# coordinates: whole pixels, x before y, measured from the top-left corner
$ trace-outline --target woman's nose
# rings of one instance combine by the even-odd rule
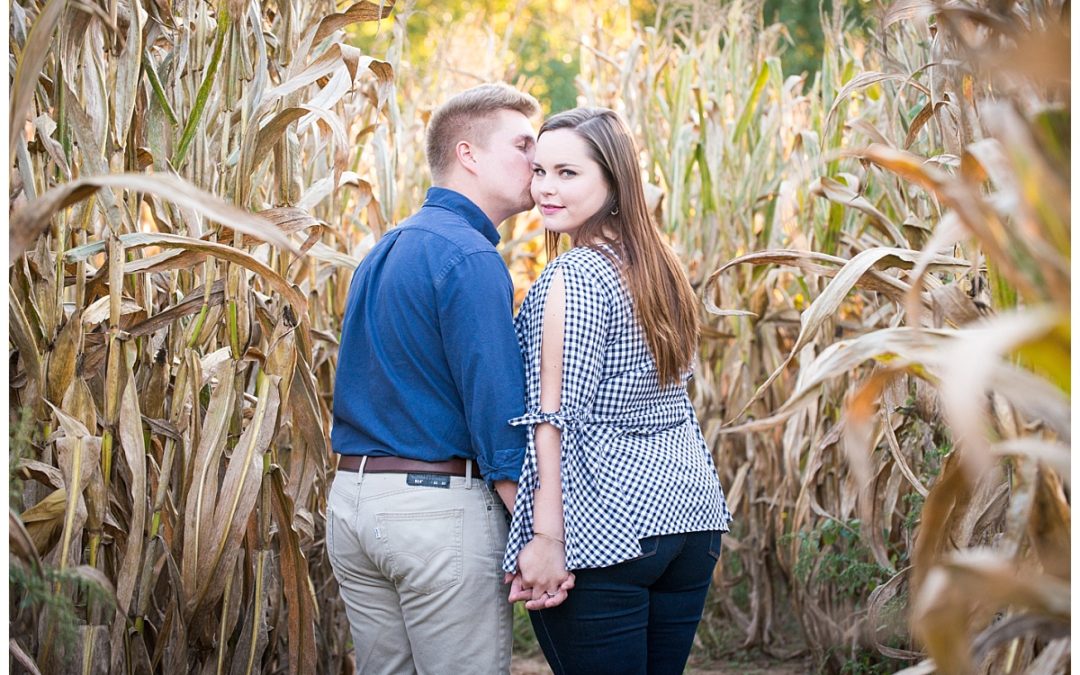
[[[541,176],[534,176],[534,187],[542,194],[548,195],[553,193],[553,189],[552,184],[549,180],[547,175]]]

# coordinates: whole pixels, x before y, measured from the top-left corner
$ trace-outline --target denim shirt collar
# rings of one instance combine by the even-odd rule
[[[461,216],[474,228],[486,237],[493,245],[497,245],[500,240],[500,236],[495,226],[487,215],[473,202],[462,194],[446,188],[436,187],[429,187],[423,207],[433,206],[446,209]]]

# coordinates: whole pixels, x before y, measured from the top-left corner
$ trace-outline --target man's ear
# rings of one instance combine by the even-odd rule
[[[474,154],[474,150],[469,142],[465,141],[459,141],[455,147],[455,157],[459,164],[467,171],[472,174],[476,174],[478,167],[478,160]]]

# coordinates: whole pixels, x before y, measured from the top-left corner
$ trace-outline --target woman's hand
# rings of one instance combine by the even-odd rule
[[[526,607],[531,610],[552,608],[560,604],[568,598],[568,593],[574,587],[576,579],[574,573],[567,572],[567,577],[560,586],[560,592],[552,596],[544,595],[543,602],[532,602],[532,589],[525,589],[522,585],[521,573],[504,575],[504,584],[512,584],[508,600],[511,603],[526,601]]]
[[[565,601],[575,582],[574,575],[566,570],[564,545],[558,540],[542,536],[535,536],[522,550],[518,557],[518,574],[511,576],[507,574],[507,580],[511,582],[510,602],[526,600],[526,609],[533,610],[552,608]]]

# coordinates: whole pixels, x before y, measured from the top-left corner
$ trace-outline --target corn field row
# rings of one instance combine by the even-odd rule
[[[819,72],[809,75],[783,71],[784,28],[762,24],[762,0],[659,3],[648,26],[635,21],[629,6],[582,3],[545,15],[546,28],[575,27],[579,101],[622,111],[635,131],[658,220],[686,264],[707,322],[692,394],[736,520],[718,569],[696,652],[719,660],[750,648],[783,657],[804,649],[827,672],[1063,673],[1069,658],[1070,258],[1068,3],[904,0],[881,6],[866,37],[849,32],[842,9],[822,13],[826,48]],[[425,122],[439,100],[478,81],[508,80],[521,87],[512,37],[535,19],[526,1],[496,18],[481,9],[431,30],[431,61],[411,62],[408,27],[425,9],[417,2],[151,2],[77,3],[19,0],[11,4],[9,345],[10,357],[10,664],[15,672],[348,672],[348,626],[323,546],[325,501],[333,467],[329,438],[338,331],[351,271],[377,238],[418,205],[428,181],[421,147]],[[502,249],[521,298],[544,264],[539,219],[528,213],[502,225]]]

